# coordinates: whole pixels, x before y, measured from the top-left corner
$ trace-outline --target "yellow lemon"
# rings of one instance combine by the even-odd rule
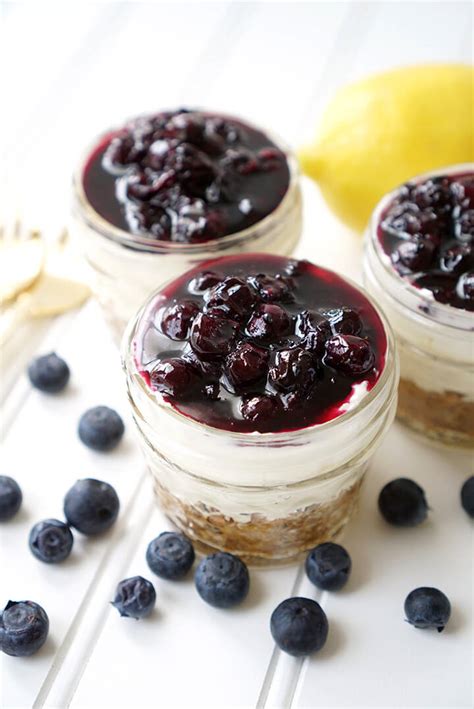
[[[366,225],[372,210],[383,194],[416,175],[431,169],[474,160],[474,70],[473,66],[454,64],[440,65],[434,64],[397,69],[373,76],[344,88],[338,92],[325,111],[315,143],[301,151],[299,156],[304,172],[317,181],[326,200],[335,213],[352,228],[362,230]]]

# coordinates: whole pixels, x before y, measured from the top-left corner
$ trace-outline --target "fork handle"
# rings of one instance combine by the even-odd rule
[[[17,327],[27,320],[30,314],[30,304],[31,298],[29,294],[26,293],[18,297],[17,301],[4,312],[0,317],[0,347],[3,347],[9,339],[14,333]]]

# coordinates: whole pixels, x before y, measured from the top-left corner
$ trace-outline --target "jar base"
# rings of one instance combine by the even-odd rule
[[[474,402],[466,400],[463,396],[456,392],[449,391],[439,392],[429,392],[419,387],[413,382],[402,377],[399,384],[397,419],[417,433],[430,440],[450,447],[468,449],[474,449]]]
[[[250,515],[248,520],[240,521],[224,515],[216,509],[211,509],[202,504],[192,505],[185,503],[173,495],[154,478],[154,491],[157,502],[171,522],[191,540],[199,552],[207,554],[219,551],[234,553],[251,566],[281,566],[295,563],[301,560],[307,552],[319,543],[337,538],[349,520],[357,506],[362,482],[362,478],[331,501],[323,504],[314,504],[283,518],[269,519],[257,514]]]

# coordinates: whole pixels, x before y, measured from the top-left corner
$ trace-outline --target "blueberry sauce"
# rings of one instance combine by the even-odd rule
[[[376,311],[363,294],[336,274],[305,261],[297,261],[273,255],[249,254],[210,260],[189,271],[160,291],[145,311],[132,344],[137,367],[149,387],[160,394],[180,413],[210,426],[236,432],[279,432],[299,429],[329,421],[347,411],[353,397],[362,396],[375,385],[384,367],[387,343],[384,327]]]
[[[378,227],[378,237],[384,251],[390,258],[393,267],[400,276],[416,287],[430,291],[436,301],[469,311],[474,311],[474,172],[466,172],[461,174],[433,177],[422,181],[410,182],[400,187],[394,199],[383,212]]]
[[[151,239],[181,243],[201,243],[246,229],[274,211],[287,192],[290,176],[286,156],[264,133],[234,118],[213,114],[180,109],[136,118],[122,128],[106,135],[89,156],[83,172],[83,187],[88,201],[95,211],[111,224],[134,235]]]

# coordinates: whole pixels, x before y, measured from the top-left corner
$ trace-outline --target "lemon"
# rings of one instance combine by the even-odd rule
[[[474,70],[473,66],[454,64],[438,65],[434,64],[401,68],[375,75],[346,87],[338,92],[325,111],[315,143],[302,150],[299,155],[303,171],[317,182],[330,207],[347,224],[358,231],[364,228],[374,207],[384,193],[424,171],[474,160],[473,134],[474,130]]]

